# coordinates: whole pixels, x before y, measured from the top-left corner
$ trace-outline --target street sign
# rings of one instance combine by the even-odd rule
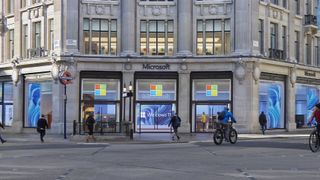
[[[71,84],[73,79],[71,73],[68,71],[64,71],[60,73],[59,76],[60,83],[65,85],[70,84]]]

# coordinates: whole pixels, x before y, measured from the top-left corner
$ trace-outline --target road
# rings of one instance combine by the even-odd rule
[[[314,154],[308,149],[307,138],[282,138],[280,139],[265,139],[243,140],[234,145],[225,143],[220,146],[215,145],[211,142],[171,143],[106,143],[97,144],[71,143],[46,143],[42,144],[38,143],[7,143],[0,146],[0,179],[4,180],[8,179],[39,180],[112,180],[162,180],[167,179],[190,180],[217,180],[221,179],[226,180],[251,180],[266,179],[297,180],[320,179],[320,152]]]

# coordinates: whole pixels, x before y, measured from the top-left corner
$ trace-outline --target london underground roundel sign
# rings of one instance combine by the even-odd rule
[[[66,84],[71,84],[73,79],[72,76],[72,74],[68,71],[62,71],[59,75],[59,79],[61,84],[68,85]]]

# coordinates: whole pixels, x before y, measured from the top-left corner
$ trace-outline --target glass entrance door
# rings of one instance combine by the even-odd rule
[[[218,115],[217,113],[222,111],[224,108],[225,107],[229,107],[229,104],[196,104],[195,109],[195,116],[193,119],[193,123],[195,128],[195,132],[213,132],[213,124],[214,120],[216,120]]]
[[[137,103],[136,108],[136,118],[135,122],[136,132],[168,132],[171,130],[168,126],[169,123],[173,112],[175,112],[176,108],[174,103],[146,104],[148,103]]]

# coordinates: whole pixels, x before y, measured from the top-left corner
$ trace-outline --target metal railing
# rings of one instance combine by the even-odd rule
[[[269,58],[276,59],[284,60],[285,58],[283,50],[275,49],[271,49],[270,47],[269,52]]]
[[[313,25],[317,26],[317,16],[313,15],[305,15],[305,25]]]
[[[119,133],[121,128],[119,122],[111,121],[106,122],[104,121],[96,121],[96,122],[94,125],[93,133],[102,135],[106,133]],[[86,126],[85,122],[77,122],[75,119],[73,122],[73,134],[76,135],[83,135],[89,132],[87,125]]]

